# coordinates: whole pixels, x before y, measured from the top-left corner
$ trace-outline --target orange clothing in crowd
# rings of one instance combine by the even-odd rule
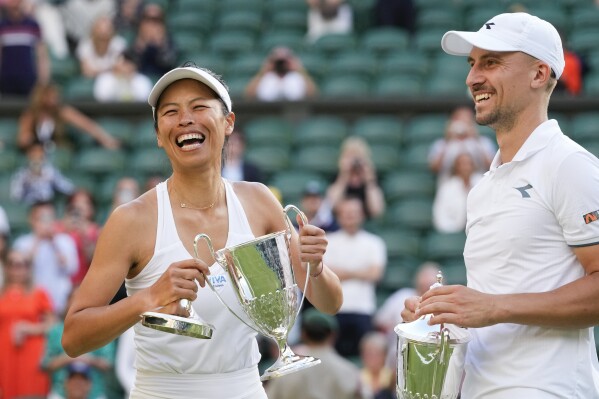
[[[563,85],[568,93],[574,95],[578,95],[582,89],[582,78],[583,66],[580,58],[574,53],[568,50],[564,50],[565,65],[564,70],[560,79],[561,84]]]
[[[15,344],[13,336],[13,326],[20,321],[35,323],[39,323],[43,316],[53,311],[51,301],[47,293],[42,289],[36,288],[28,292],[20,288],[12,287],[7,289],[0,296],[0,399],[11,399],[24,396],[38,396],[45,397],[49,391],[49,377],[40,367],[40,362],[43,355],[45,343],[45,335],[27,336],[20,345]]]

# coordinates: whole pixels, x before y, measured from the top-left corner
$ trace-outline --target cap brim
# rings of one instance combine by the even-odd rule
[[[465,56],[470,54],[473,47],[477,47],[485,50],[494,51],[518,51],[515,47],[495,38],[484,35],[479,32],[453,31],[448,31],[443,35],[441,42],[442,49],[447,53],[451,55]]]
[[[213,90],[224,102],[228,111],[231,111],[232,106],[229,94],[224,86],[215,78],[208,73],[198,68],[188,67],[182,67],[180,68],[176,68],[168,72],[158,80],[152,89],[148,98],[148,102],[153,109],[154,109],[162,92],[171,84],[182,79],[192,79],[201,82]]]

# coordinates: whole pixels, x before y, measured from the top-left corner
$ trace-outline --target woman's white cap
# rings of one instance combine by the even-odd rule
[[[502,52],[513,51],[520,51],[532,56],[549,65],[559,79],[565,67],[564,55],[560,35],[552,24],[535,16],[521,12],[516,13],[506,13],[495,16],[483,25],[477,32],[451,31],[445,33],[441,41],[442,48],[447,53],[453,55],[469,55],[474,46],[485,50]]]
[[[162,93],[168,86],[176,81],[183,79],[194,79],[204,84],[214,91],[223,101],[227,107],[227,111],[232,111],[232,103],[228,92],[224,85],[220,81],[205,70],[195,67],[180,67],[172,70],[163,75],[156,83],[149,94],[148,101],[149,105],[152,107],[153,115],[159,98]]]

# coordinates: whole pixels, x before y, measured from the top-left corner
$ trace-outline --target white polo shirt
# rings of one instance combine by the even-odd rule
[[[599,210],[599,160],[563,134],[555,120],[549,120],[535,129],[511,162],[501,165],[498,152],[490,169],[469,194],[467,205],[467,239],[464,252],[469,287],[489,294],[529,293],[550,291],[582,277],[585,273],[570,247],[599,244],[599,221],[591,222]],[[505,323],[471,330],[474,339],[469,344],[462,398],[508,399],[521,398],[531,399],[552,398],[585,399],[599,398],[599,370],[592,328],[578,329],[556,329]]]
[[[382,238],[365,230],[361,230],[352,235],[341,229],[328,235],[328,246],[323,259],[324,263],[334,268],[350,271],[355,271],[365,269],[374,265],[384,270],[387,262],[387,256],[386,245]],[[376,308],[376,282],[358,279],[349,279],[341,282],[343,297],[343,303],[338,313],[352,313],[370,315],[374,315]]]

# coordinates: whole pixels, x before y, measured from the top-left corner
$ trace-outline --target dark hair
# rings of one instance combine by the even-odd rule
[[[180,68],[189,67],[199,69],[209,74],[213,77],[220,83],[221,83],[226,90],[229,91],[229,89],[227,85],[222,78],[222,77],[211,70],[206,68],[200,67],[192,61],[187,61],[178,67]],[[219,95],[211,89],[216,97],[222,105],[223,115],[227,116],[230,112],[227,107],[225,103]],[[162,96],[162,92],[156,102],[155,109],[158,110]],[[157,131],[157,123],[158,115],[156,112],[154,115],[154,127]]]
[[[38,201],[31,204],[29,208],[29,212],[30,214],[37,209],[40,208],[48,206],[53,207],[51,208],[55,209],[54,203],[52,201],[46,200],[44,201]]]
[[[301,328],[306,338],[315,343],[321,343],[325,341],[337,331],[337,322],[333,317],[322,313],[313,308],[310,308],[303,313],[302,318]]]

